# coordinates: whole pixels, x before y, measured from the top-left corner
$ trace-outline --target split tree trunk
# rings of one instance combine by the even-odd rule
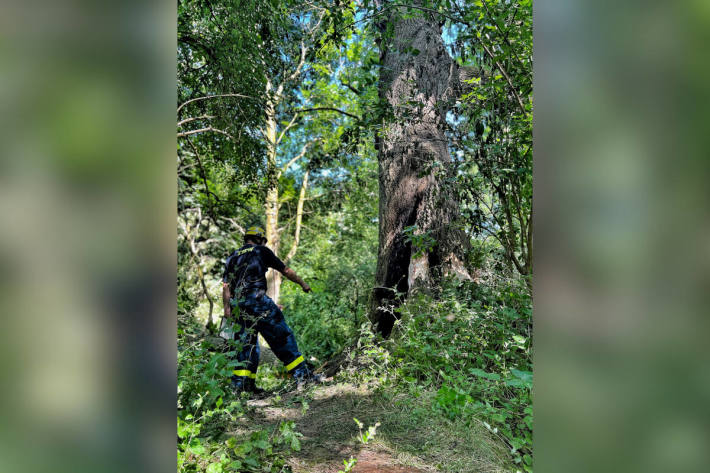
[[[445,274],[454,273],[464,278],[471,278],[464,264],[464,253],[470,244],[467,235],[455,225],[460,207],[446,185],[447,178],[452,176],[451,163],[445,131],[446,115],[459,91],[459,69],[448,54],[443,43],[439,23],[427,13],[416,11],[413,18],[401,19],[404,9],[391,9],[387,21],[382,23],[380,45],[382,66],[379,85],[380,99],[389,106],[391,112],[376,142],[378,152],[380,196],[379,209],[379,244],[376,283],[372,301],[371,317],[382,336],[389,336],[396,318],[393,308],[410,292],[437,282]],[[392,35],[386,34],[387,24],[391,25]]]
[[[287,255],[283,260],[287,266],[297,251],[300,240],[300,234],[302,225],[303,209],[309,177],[309,171],[306,171],[304,175],[299,195],[299,199],[297,205],[296,218],[294,236],[294,240]],[[272,277],[271,281],[269,285],[270,296],[277,304],[280,297],[280,288],[283,281],[282,275],[279,271],[270,270]]]
[[[277,256],[279,255],[281,234],[283,229],[279,227],[279,212],[281,204],[279,200],[279,179],[292,165],[304,157],[312,142],[309,142],[302,147],[299,153],[282,166],[277,165],[278,147],[285,135],[297,120],[298,112],[293,115],[290,122],[279,133],[278,124],[277,109],[283,97],[284,86],[287,82],[296,80],[300,75],[303,69],[307,49],[302,42],[300,58],[296,67],[285,81],[276,86],[268,78],[266,85],[267,102],[265,111],[266,117],[266,127],[262,130],[267,143],[267,174],[268,178],[266,198],[264,206],[266,219],[265,226],[267,245]],[[282,276],[280,272],[269,269],[266,276],[267,280],[267,294],[274,302],[278,303]],[[304,186],[307,186],[308,172],[304,179]],[[299,207],[302,212],[302,202],[299,202]],[[300,223],[297,227],[297,235],[300,230]]]

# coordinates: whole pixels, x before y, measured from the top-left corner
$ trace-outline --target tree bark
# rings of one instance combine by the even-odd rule
[[[294,240],[290,249],[284,261],[287,263],[294,257],[297,251],[300,240],[300,233],[302,224],[303,210],[309,178],[309,170],[305,171],[299,194],[299,199],[297,205],[295,230],[294,233]]]
[[[296,218],[294,236],[294,240],[288,253],[284,260],[287,266],[289,262],[296,254],[300,240],[300,234],[302,225],[303,209],[309,177],[309,171],[306,171],[304,175],[299,195],[299,199],[297,205]],[[272,278],[269,284],[270,297],[277,303],[278,303],[280,296],[280,289],[283,279],[282,274],[277,271],[271,270]]]
[[[276,159],[277,155],[277,127],[276,106],[281,90],[279,89],[273,97],[267,101],[265,135],[267,142],[267,176],[268,182],[265,203],[265,230],[268,246],[277,256],[280,248],[280,232],[278,226],[279,210],[280,206],[278,182],[279,176]],[[274,301],[278,303],[278,294],[274,292],[277,285],[277,280],[281,274],[271,269],[267,273],[267,293]],[[272,92],[271,82],[267,80],[267,94]]]
[[[297,114],[293,116],[291,121],[279,134],[276,109],[283,90],[283,84],[277,88],[273,97],[267,102],[266,115],[266,126],[264,132],[267,142],[267,171],[268,181],[266,197],[264,206],[266,219],[265,224],[265,235],[268,241],[267,246],[278,256],[280,247],[282,228],[279,228],[279,212],[281,204],[279,200],[279,179],[292,165],[304,157],[312,141],[303,145],[299,153],[280,167],[277,164],[277,157],[278,147],[285,134],[297,119]],[[270,269],[267,273],[267,294],[275,303],[279,301],[282,276],[280,272]],[[305,173],[297,208],[297,218],[295,248],[297,248],[302,216],[303,202],[308,181],[308,172]],[[270,81],[267,81],[267,94],[271,93],[273,88]],[[289,255],[286,260],[290,259],[294,255]],[[292,252],[295,253],[294,246]]]
[[[379,245],[375,287],[372,300],[371,317],[381,335],[389,336],[396,318],[393,308],[405,296],[439,281],[444,275],[454,273],[464,278],[471,279],[464,262],[464,254],[469,245],[467,235],[455,224],[460,209],[446,183],[453,172],[446,133],[446,115],[460,90],[459,69],[447,52],[443,43],[439,23],[428,13],[410,11],[408,19],[402,18],[403,9],[394,9],[380,26],[381,69],[379,87],[380,100],[390,109],[375,143],[378,151],[380,196],[379,207]]]

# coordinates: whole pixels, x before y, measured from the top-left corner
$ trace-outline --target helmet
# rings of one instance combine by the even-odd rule
[[[248,236],[255,236],[261,238],[265,240],[264,242],[266,243],[265,231],[260,227],[256,226],[250,226],[245,233],[245,237]]]

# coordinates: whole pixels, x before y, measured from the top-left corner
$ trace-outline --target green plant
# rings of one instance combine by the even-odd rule
[[[380,424],[378,421],[374,426],[369,426],[367,430],[363,433],[364,424],[355,418],[353,419],[357,425],[359,430],[358,440],[365,446],[376,435],[376,431]],[[339,470],[338,473],[348,473],[352,471],[357,462],[357,459],[351,456],[349,459],[343,461],[345,467],[344,470]]]
[[[413,258],[417,258],[432,251],[437,242],[428,232],[417,232],[418,228],[417,225],[407,226],[402,230],[405,236],[407,242],[411,244],[413,252]]]
[[[284,312],[296,335],[299,345],[303,352],[320,360],[327,360],[339,354],[346,346],[350,345],[356,340],[360,323],[365,319],[364,306],[353,309],[351,301],[339,293],[324,292],[315,292],[311,294],[294,294],[290,297],[285,298],[286,308]]]
[[[531,404],[532,380],[532,322],[531,299],[523,280],[499,278],[486,284],[451,282],[435,289],[434,295],[421,293],[411,297],[397,309],[400,318],[390,339],[385,341],[378,340],[367,325],[363,325],[358,345],[352,356],[351,366],[345,376],[354,381],[379,380],[379,390],[387,390],[390,396],[400,392],[415,398],[432,389],[431,413],[452,421],[480,419],[489,431],[507,445],[513,461],[522,469],[532,472],[532,428],[533,416]]]
[[[300,450],[300,433],[296,432],[294,422],[282,422],[277,428],[270,430],[258,430],[243,438],[230,437],[225,440],[222,436],[226,426],[245,415],[246,406],[243,400],[234,396],[228,388],[232,370],[241,364],[233,361],[240,344],[233,342],[227,342],[228,351],[216,352],[214,346],[207,341],[189,342],[185,337],[184,327],[179,336],[178,369],[178,407],[177,430],[178,438],[177,451],[179,472],[190,472],[205,471],[209,473],[232,472],[256,472],[285,473],[291,471],[285,462],[287,452]]]
[[[401,317],[394,339],[386,344],[394,359],[399,382],[429,385],[437,389],[433,408],[450,419],[467,414],[481,418],[492,433],[501,437],[508,445],[514,461],[527,471],[532,469],[532,414],[531,401],[532,379],[531,344],[531,301],[525,286],[516,280],[497,285],[453,284],[443,287],[436,298],[423,294],[410,299],[398,309]]]

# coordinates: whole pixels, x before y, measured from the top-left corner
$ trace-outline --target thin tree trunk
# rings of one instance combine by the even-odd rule
[[[437,282],[446,274],[454,273],[464,278],[471,278],[464,262],[464,253],[469,244],[468,238],[456,224],[459,207],[445,180],[453,174],[446,133],[446,115],[460,89],[459,70],[446,51],[438,22],[427,13],[414,13],[415,18],[402,19],[395,8],[382,26],[380,42],[382,65],[379,87],[380,100],[391,108],[391,113],[377,139],[380,193],[378,262],[371,311],[372,319],[382,336],[388,336],[396,319],[392,308],[405,296],[413,291]],[[392,35],[386,35],[387,24],[391,25]]]
[[[302,223],[303,211],[309,176],[309,171],[306,169],[302,182],[297,205],[296,224],[294,235],[294,240],[290,249],[285,259],[287,263],[294,257],[297,251],[300,240],[300,235]]]
[[[279,90],[267,103],[266,112],[266,126],[265,133],[267,144],[267,177],[268,181],[265,205],[265,230],[268,246],[274,253],[278,255],[280,243],[280,234],[278,226],[279,212],[279,192],[278,183],[279,175],[276,162],[277,152],[277,124],[276,109],[279,92]],[[276,275],[276,271],[270,269],[267,274],[267,294],[276,302],[278,298],[274,292],[277,284],[276,279],[280,279]],[[272,91],[272,86],[270,81],[267,81],[267,95]]]
[[[300,240],[300,234],[302,226],[303,209],[308,183],[309,175],[309,171],[306,171],[304,175],[300,190],[298,203],[297,204],[297,209],[294,236],[294,240],[284,262],[288,265],[289,261],[294,257],[297,251]],[[280,289],[283,279],[281,274],[277,271],[272,271],[273,275],[272,278],[273,284],[269,286],[273,288],[271,297],[277,304],[280,297]]]
[[[268,189],[265,204],[265,211],[266,217],[265,232],[267,240],[267,246],[278,256],[280,244],[280,232],[278,227],[279,221],[278,212],[279,214],[279,196],[278,187],[277,185]],[[267,274],[267,283],[269,296],[273,298],[274,276],[275,272],[271,269]]]
[[[265,235],[268,241],[267,245],[278,257],[280,246],[281,229],[279,227],[279,178],[292,164],[303,157],[311,143],[302,146],[301,152],[280,168],[277,167],[277,153],[279,144],[286,133],[296,121],[298,113],[295,114],[279,136],[278,129],[277,108],[282,97],[284,86],[286,82],[297,80],[303,69],[307,51],[305,44],[301,43],[300,57],[298,63],[286,80],[275,87],[269,78],[266,82],[266,93],[269,97],[265,111],[266,117],[266,127],[264,131],[268,147],[267,152],[267,175],[268,181],[265,205]],[[282,274],[271,269],[267,273],[267,294],[278,304]]]

